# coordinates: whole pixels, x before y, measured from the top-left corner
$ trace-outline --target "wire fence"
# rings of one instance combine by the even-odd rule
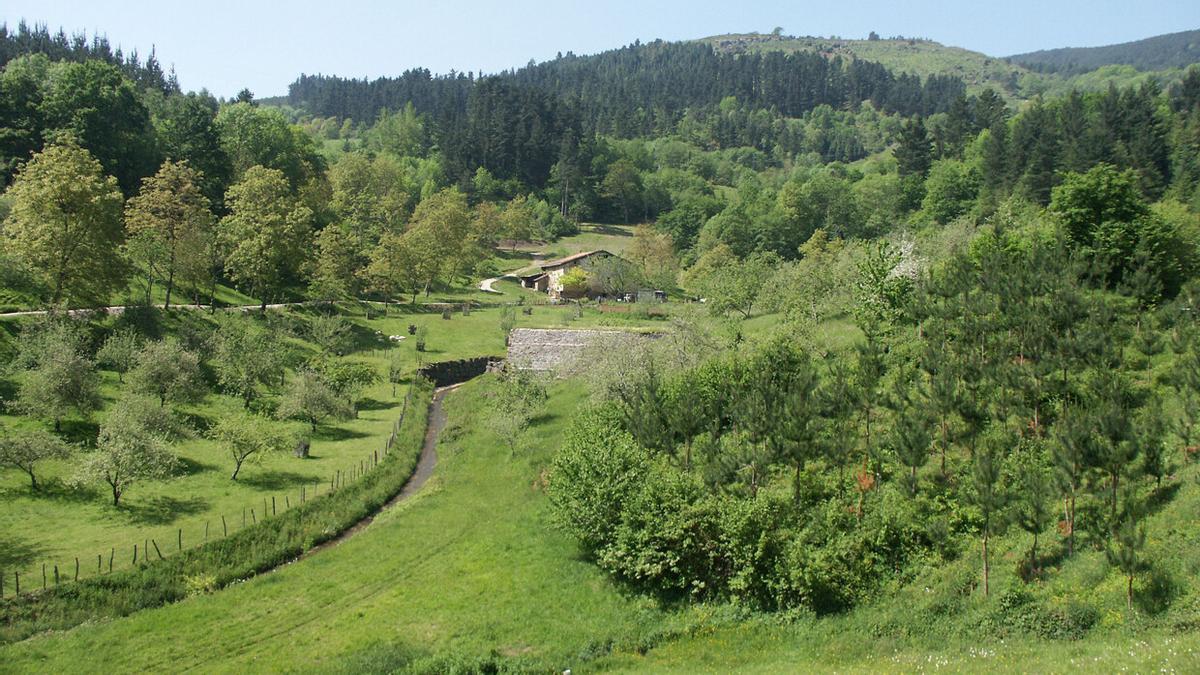
[[[261,503],[257,501],[242,507],[239,515],[219,514],[205,520],[202,527],[177,528],[173,541],[158,542],[156,537],[144,537],[140,542],[110,547],[105,551],[96,554],[94,568],[90,556],[73,558],[60,565],[60,561],[47,561],[31,568],[0,570],[0,598],[32,593],[89,578],[93,578],[167,558],[190,548],[228,537],[233,533],[265,523],[273,517],[314,499],[337,491],[362,479],[381,463],[394,449],[401,427],[409,410],[416,386],[415,382],[410,384],[403,400],[399,416],[393,423],[381,450],[372,451],[348,468],[338,469],[330,474],[328,480],[322,479],[301,485],[285,493],[263,496]]]

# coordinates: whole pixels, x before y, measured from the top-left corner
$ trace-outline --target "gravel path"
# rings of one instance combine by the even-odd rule
[[[306,551],[299,559],[304,559],[327,548],[338,545],[362,531],[373,522],[377,516],[418,492],[431,477],[437,464],[437,442],[447,422],[447,416],[443,408],[443,401],[445,394],[459,387],[462,383],[436,388],[432,398],[424,442],[418,463],[412,474],[399,493],[385,504],[374,514],[368,516],[335,537]]]

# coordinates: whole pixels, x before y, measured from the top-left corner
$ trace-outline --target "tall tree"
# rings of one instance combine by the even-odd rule
[[[312,211],[292,195],[283,173],[277,170],[256,166],[247,170],[242,181],[232,187],[225,198],[231,213],[221,220],[219,227],[221,238],[227,248],[226,268],[233,279],[245,285],[251,293],[258,295],[264,311],[269,299],[278,297],[287,282],[292,279],[305,256],[310,231]]]
[[[932,164],[932,142],[929,137],[924,120],[918,116],[905,122],[901,127],[900,134],[894,152],[898,165],[898,169],[901,176],[926,176]]]
[[[185,260],[199,260],[204,258],[210,230],[215,225],[209,202],[200,189],[203,177],[185,162],[166,161],[155,175],[144,180],[140,192],[126,204],[125,218],[129,249],[137,260],[146,266],[149,280],[147,292],[155,276],[163,278],[165,285],[164,309],[169,309],[176,278]]]
[[[152,173],[159,161],[149,114],[135,86],[114,66],[95,59],[77,63],[63,62],[51,66],[40,107],[48,129],[65,131],[72,136],[98,160],[105,173],[114,176],[126,196],[134,193],[141,178]]]
[[[2,231],[7,252],[25,261],[50,291],[50,304],[106,302],[113,292],[123,287],[127,278],[127,269],[119,250],[123,237],[121,218],[122,196],[114,179],[104,175],[101,165],[85,150],[70,139],[48,146],[25,165],[7,193],[12,205]]]

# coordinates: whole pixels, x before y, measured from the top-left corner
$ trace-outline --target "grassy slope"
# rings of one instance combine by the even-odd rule
[[[911,73],[925,78],[932,74],[960,76],[966,83],[969,92],[976,93],[989,86],[1006,95],[1014,95],[1018,92],[1014,87],[1021,79],[1032,75],[1027,69],[974,51],[924,40],[853,40],[806,37],[778,40],[744,42],[747,51],[812,51],[878,62],[892,70]],[[716,35],[699,41],[716,46],[723,40],[762,38],[766,36],[742,35]]]
[[[993,541],[993,597],[984,599],[979,590],[976,542],[964,539],[958,559],[882,588],[876,602],[839,617],[756,617],[721,605],[671,610],[613,585],[595,567],[575,557],[575,545],[552,529],[539,482],[571,413],[584,400],[580,384],[570,381],[555,384],[549,409],[514,459],[488,431],[480,383],[474,383],[447,398],[450,425],[444,435],[438,472],[421,496],[388,514],[346,545],[221,592],[119,620],[38,637],[0,650],[0,662],[14,670],[74,670],[81,663],[124,670],[165,665],[179,669],[196,666],[219,671],[307,669],[317,666],[358,671],[395,667],[403,656],[451,653],[476,657],[526,659],[521,663],[548,668],[698,672],[836,669],[851,671],[940,669],[958,672],[1013,669],[1059,672],[1082,668],[1189,671],[1200,668],[1200,602],[1190,582],[1200,574],[1200,541],[1192,535],[1200,521],[1200,469],[1188,466],[1166,482],[1176,495],[1151,518],[1148,556],[1160,572],[1138,580],[1139,610],[1131,617],[1123,608],[1122,578],[1108,567],[1101,552],[1089,549],[1063,564],[1055,536],[1042,541],[1050,570],[1044,581],[1028,586],[1016,579],[1016,562],[1028,545],[1028,535],[1015,531]],[[1097,624],[1083,641],[1030,638],[1020,608],[1012,609],[1013,589],[1026,591],[1053,608],[1080,599],[1097,609]],[[416,315],[431,326],[430,347],[441,358],[500,349],[495,309],[444,322],[435,315]],[[557,325],[564,310],[538,307],[523,325]],[[574,325],[601,325],[634,320],[588,313]],[[834,322],[828,335],[853,342],[853,330]],[[407,325],[410,314],[378,321],[384,327]],[[773,317],[755,317],[750,325],[767,329]],[[1165,592],[1154,578],[1170,578]],[[1154,604],[1170,595],[1170,605]]]
[[[185,462],[185,470],[169,481],[136,484],[123,498],[121,507],[114,508],[102,484],[71,488],[72,461],[53,461],[38,465],[42,492],[32,492],[25,474],[11,470],[0,471],[0,569],[6,576],[6,592],[10,592],[14,572],[20,573],[26,588],[41,586],[41,564],[73,574],[75,557],[81,558],[81,577],[96,574],[96,554],[102,554],[104,570],[115,547],[114,570],[131,565],[133,546],[154,539],[166,555],[176,549],[180,529],[185,548],[203,542],[206,526],[211,537],[220,536],[224,515],[231,532],[241,529],[244,509],[247,523],[263,516],[263,504],[275,496],[277,509],[298,498],[302,484],[310,495],[316,482],[327,488],[331,474],[348,471],[381,446],[401,407],[389,384],[382,381],[365,391],[358,420],[323,425],[313,437],[312,456],[304,461],[287,454],[268,456],[244,467],[237,482],[229,480],[233,462],[221,447],[201,435],[177,444],[174,449]],[[481,355],[504,354],[498,309],[474,310],[468,317],[456,310],[449,321],[423,304],[393,306],[385,319],[376,311],[370,321],[357,309],[349,316],[362,335],[405,335],[409,323],[428,327],[427,350],[418,355],[411,336],[388,351],[387,341],[352,354],[353,358],[373,364],[383,381],[391,355],[398,352],[412,370],[418,363]],[[584,326],[636,327],[645,323],[635,318],[588,311],[576,320],[574,308],[536,307],[531,315],[518,314],[518,325],[535,327]],[[201,403],[181,409],[192,421],[210,420],[225,411],[239,410],[241,404],[230,397],[212,393]],[[80,437],[95,433],[95,426],[103,417],[103,410],[90,421],[65,420],[65,430]],[[114,373],[102,372],[104,397],[110,405],[122,390]],[[206,314],[179,312],[165,323],[169,332],[185,321],[207,321]],[[509,281],[497,285],[505,294],[486,298],[505,300],[532,293]],[[0,428],[38,425],[32,420],[0,414]],[[432,295],[433,300],[465,299],[475,294],[466,290]],[[314,345],[294,338],[291,345],[302,354],[316,353]],[[0,329],[11,329],[32,319],[0,320]],[[307,313],[291,311],[302,322]]]
[[[446,403],[451,423],[444,434],[437,474],[421,495],[377,520],[366,532],[334,549],[224,591],[108,623],[84,626],[61,634],[46,635],[0,650],[0,661],[15,671],[70,671],[87,662],[89,669],[122,670],[206,668],[219,671],[308,669],[339,664],[341,654],[383,642],[397,642],[432,651],[445,649],[531,658],[568,666],[597,645],[643,633],[663,618],[648,600],[622,595],[592,565],[575,558],[573,544],[550,527],[537,478],[573,408],[583,400],[578,385],[565,381],[554,386],[554,405],[514,459],[471,413],[483,404],[478,382],[450,395]]]

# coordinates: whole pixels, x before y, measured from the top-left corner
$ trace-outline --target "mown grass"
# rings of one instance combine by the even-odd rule
[[[969,538],[958,558],[882,587],[876,600],[842,616],[816,617],[802,613],[763,615],[726,605],[666,606],[612,582],[588,561],[578,558],[576,545],[554,529],[542,488],[545,470],[566,425],[585,400],[581,385],[573,379],[552,384],[550,402],[515,455],[488,429],[486,377],[449,394],[446,402],[450,423],[442,437],[438,470],[420,495],[379,517],[365,532],[331,550],[212,595],[191,598],[119,620],[36,637],[0,649],[0,657],[15,671],[68,669],[86,659],[91,667],[128,669],[201,667],[211,671],[322,670],[333,672],[441,672],[484,669],[683,672],[912,671],[918,670],[1076,672],[1081,669],[1188,672],[1200,667],[1200,638],[1195,630],[1200,609],[1191,588],[1200,542],[1187,535],[1197,521],[1196,467],[1189,467],[1172,479],[1180,495],[1152,517],[1149,557],[1180,586],[1172,602],[1161,610],[1124,611],[1119,574],[1108,568],[1100,551],[1088,550],[1049,571],[1043,581],[1029,585],[1017,578],[1016,565],[1028,545],[1027,535],[1013,531],[994,541],[993,595],[985,599],[979,586],[978,558]],[[1056,600],[1088,602],[1095,608],[1094,627],[1073,637],[1038,637],[1068,618],[1031,609]],[[1152,597],[1148,576],[1139,581],[1139,598]]]
[[[193,436],[172,446],[182,461],[182,468],[172,479],[135,484],[115,508],[104,484],[72,485],[77,460],[47,461],[37,467],[42,490],[33,491],[25,474],[14,470],[0,470],[0,567],[6,596],[14,591],[15,574],[20,574],[24,591],[42,588],[42,565],[47,569],[47,585],[53,585],[55,565],[64,579],[73,578],[78,557],[81,579],[108,573],[110,557],[115,571],[132,566],[134,545],[143,559],[146,546],[156,544],[165,556],[186,549],[229,532],[236,532],[299,499],[302,486],[307,495],[328,490],[331,477],[353,470],[373,452],[380,450],[399,411],[404,390],[385,382],[389,360],[396,356],[410,373],[423,363],[484,355],[504,355],[499,308],[477,309],[465,316],[458,307],[444,320],[439,306],[393,304],[385,317],[375,305],[368,320],[364,306],[342,305],[341,312],[353,325],[357,343],[349,358],[372,364],[381,379],[364,393],[357,419],[321,425],[314,435],[298,422],[279,422],[312,439],[311,457],[301,460],[287,453],[263,456],[243,469],[237,481],[230,480],[233,464],[225,449],[205,436],[203,429],[220,416],[241,408],[238,399],[212,391],[200,403],[181,406],[180,413],[194,428]],[[516,314],[519,326],[543,327],[574,326],[634,328],[648,323],[635,316],[603,315],[591,308],[575,319],[575,308],[539,306],[530,315]],[[294,325],[294,335],[285,340],[299,361],[316,353],[318,348],[303,338],[308,319],[321,308],[271,310]],[[186,325],[211,321],[207,313],[178,310],[159,315],[159,333],[177,333]],[[82,443],[93,437],[105,413],[104,409],[87,419],[75,418],[63,422],[68,436]],[[18,327],[30,325],[36,318],[0,320],[0,348],[11,352]],[[113,372],[102,371],[105,406],[111,405],[124,389]],[[0,416],[0,429],[46,424],[8,413]],[[417,352],[408,325],[424,326],[428,333],[425,352]],[[277,389],[267,389],[262,405],[269,409],[278,394]],[[512,298],[524,290],[508,281],[511,286]],[[387,339],[391,334],[406,338],[398,342]],[[15,378],[8,378],[7,387],[15,389]]]
[[[58,566],[65,576],[74,577],[75,557],[80,559],[81,577],[97,575],[97,555],[106,574],[111,556],[115,570],[130,566],[135,543],[142,558],[147,542],[155,542],[164,554],[177,552],[181,538],[184,549],[221,536],[226,529],[232,533],[263,518],[272,508],[277,512],[299,500],[302,486],[308,495],[328,489],[331,477],[351,470],[381,447],[399,411],[403,388],[394,397],[391,385],[381,381],[364,394],[357,419],[322,426],[313,435],[292,422],[279,422],[311,438],[312,450],[309,459],[298,459],[286,453],[261,457],[245,468],[236,481],[230,480],[233,464],[225,449],[206,437],[203,430],[222,415],[237,411],[241,403],[228,396],[211,391],[200,403],[180,407],[180,416],[192,426],[192,437],[173,446],[181,461],[181,469],[169,480],[134,484],[116,508],[103,484],[72,485],[77,458],[38,465],[42,489],[34,492],[24,474],[5,470],[0,476],[0,566],[6,577],[6,593],[12,593],[15,573],[23,575],[26,591],[41,586],[41,565]],[[67,419],[63,427],[71,439],[87,443],[106,414],[103,410],[87,419]],[[357,349],[353,357],[371,364],[383,377],[389,355],[386,340]],[[183,310],[163,316],[163,332],[176,332],[184,322],[209,321],[204,313]],[[107,408],[125,389],[113,372],[103,372],[102,394]],[[316,353],[317,348],[299,337],[285,339],[299,361]],[[22,417],[3,415],[0,422],[5,428],[44,424]],[[302,335],[307,313],[289,311]],[[415,368],[415,351],[411,344],[393,347],[397,351],[408,349],[408,362]],[[375,339],[364,320],[354,323],[360,333]],[[263,406],[270,407],[276,392],[268,390]]]
[[[210,592],[282,564],[332,538],[374,512],[399,492],[412,473],[420,455],[432,386],[420,381],[413,384],[403,419],[395,423],[396,441],[389,452],[383,452],[371,470],[355,476],[324,495],[297,504],[280,514],[226,537],[151,563],[144,562],[127,570],[0,601],[0,643],[21,639],[39,631],[68,628],[96,618],[120,616],[169,603],[197,593]]]
[[[612,644],[629,643],[663,623],[663,612],[650,600],[623,593],[589,563],[576,557],[574,544],[551,526],[541,488],[541,474],[565,425],[584,398],[576,382],[555,383],[551,404],[514,457],[487,428],[483,382],[475,381],[446,397],[450,423],[441,440],[437,473],[421,493],[378,518],[365,532],[317,555],[211,595],[200,596],[110,622],[80,626],[68,632],[46,634],[0,649],[7,670],[70,671],[87,662],[89,669],[185,669],[196,667],[217,671],[335,668],[346,664],[345,655],[373,652],[380,661],[392,663],[399,645],[409,645],[425,654],[452,653],[490,655],[565,668],[606,652]]]

